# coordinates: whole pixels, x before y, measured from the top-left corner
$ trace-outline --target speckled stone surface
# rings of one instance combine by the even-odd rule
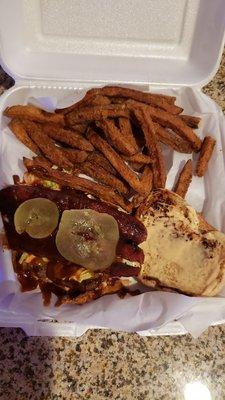
[[[19,329],[0,329],[0,400],[87,400],[101,400],[105,399],[122,400],[225,400],[225,326],[209,328],[199,339],[195,340],[189,336],[141,338],[136,334],[116,333],[112,331],[89,331],[81,337],[76,339],[64,338],[28,337]],[[213,80],[204,88],[204,92],[211,96],[225,111],[225,51],[220,68]],[[192,390],[190,397],[184,396],[185,385],[194,382],[201,382],[208,393],[202,394],[196,390]],[[12,83],[2,83],[0,70],[0,92]]]

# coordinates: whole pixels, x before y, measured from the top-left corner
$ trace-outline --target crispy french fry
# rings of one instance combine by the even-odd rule
[[[160,110],[149,105],[145,106],[153,121],[160,124],[164,127],[169,128],[176,132],[180,137],[188,141],[194,150],[198,152],[201,147],[201,140],[190,127],[185,124],[184,121],[177,116],[170,114],[166,111]],[[129,107],[134,110],[138,108],[143,107],[142,103],[133,101],[129,99],[126,104]]]
[[[29,136],[20,120],[18,119],[12,119],[8,125],[11,130],[17,138],[19,140],[27,147],[37,155],[41,153],[39,148],[35,143]]]
[[[183,168],[175,185],[174,190],[175,193],[184,198],[185,198],[187,192],[189,187],[192,180],[192,169],[193,169],[192,165],[192,161],[190,158],[185,164]]]
[[[130,144],[134,150],[134,152],[133,154],[137,153],[139,149],[133,133],[131,122],[129,118],[120,117],[118,120],[119,122],[119,127],[122,135]]]
[[[134,110],[134,114],[141,127],[143,131],[146,143],[146,146],[153,160],[153,172],[154,188],[161,188],[165,187],[166,178],[166,174],[165,163],[159,143],[157,137],[155,133],[155,128],[153,122],[149,113],[146,107],[139,107]]]
[[[155,126],[156,134],[160,142],[163,143],[167,145],[178,152],[183,153],[192,153],[193,151],[192,147],[188,141],[183,139],[179,136],[173,132],[167,130],[158,124],[156,123],[153,125]]]
[[[7,107],[4,112],[4,115],[10,118],[18,118],[23,119],[23,118],[40,123],[49,122],[58,124],[62,126],[64,125],[64,116],[59,114],[47,112],[32,105],[14,105],[16,106]]]
[[[200,155],[198,161],[196,169],[196,175],[200,177],[203,177],[207,169],[208,165],[210,159],[214,148],[216,143],[216,140],[213,138],[209,136],[206,136],[203,141],[202,146],[200,151]]]
[[[111,119],[103,119],[105,120],[97,121],[96,123],[97,127],[98,127],[103,130],[107,138],[109,138],[114,148],[120,152],[121,153],[129,156],[135,154],[137,151],[137,146],[133,147],[132,143],[130,142],[128,138],[121,133],[120,129],[116,127],[115,122]]]
[[[201,118],[200,117],[192,116],[181,114],[180,117],[187,125],[193,129],[198,129],[199,125],[201,121]]]
[[[149,167],[151,166],[146,165],[144,169],[143,173],[140,180],[145,188],[145,196],[144,196],[137,194],[134,195],[132,200],[132,204],[134,208],[138,207],[150,193],[153,187],[153,173],[151,168]]]
[[[132,211],[131,210],[131,204],[125,201],[122,196],[117,193],[111,188],[92,181],[88,179],[82,178],[73,174],[69,174],[52,168],[49,164],[39,158],[34,160],[30,160],[24,157],[24,164],[28,170],[28,171],[32,171],[35,175],[50,179],[62,186],[67,186],[81,191],[92,195],[105,201],[115,205],[119,206],[128,212]]]
[[[81,135],[80,134],[70,130],[63,129],[62,127],[55,125],[57,124],[52,124],[48,123],[50,124],[43,124],[42,126],[43,132],[49,136],[50,137],[58,141],[66,144],[72,147],[87,151],[93,151],[94,149],[92,145]]]
[[[151,93],[147,93],[137,90],[122,87],[114,86],[106,86],[102,88],[91,89],[87,92],[89,95],[100,94],[110,97],[129,98],[143,103],[150,104],[155,107],[158,107],[173,114],[180,114],[183,110],[183,109],[175,105],[171,102],[168,102],[168,97],[155,94]]]
[[[132,188],[139,193],[144,193],[144,190],[138,178],[134,172],[129,168],[123,160],[107,142],[96,134],[94,131],[89,129],[88,134],[88,138],[95,148],[96,148],[104,154],[104,155],[110,162],[117,171]]]
[[[62,153],[74,164],[78,163],[82,163],[87,159],[88,155],[88,154],[86,151],[80,150],[71,149],[61,148]]]
[[[152,158],[149,156],[142,153],[138,153],[134,155],[129,157],[127,156],[123,156],[122,158],[127,161],[134,163],[141,164],[150,164],[154,162],[153,158]]]
[[[67,169],[72,169],[73,165],[63,153],[59,147],[56,147],[54,141],[46,135],[43,135],[41,125],[28,120],[27,121],[23,121],[23,125],[31,138],[36,144],[40,149],[45,156],[54,164]]]
[[[128,194],[128,187],[120,180],[100,166],[96,167],[97,166],[92,163],[87,161],[82,165],[82,169],[83,173],[89,176],[106,185],[111,187],[115,190],[116,190],[122,194]]]
[[[117,171],[115,169],[103,154],[95,150],[95,151],[89,154],[88,157],[88,161],[89,161],[98,168],[101,167],[105,170],[109,172],[111,174],[116,175],[117,173]]]
[[[129,162],[129,166],[132,167],[130,168],[137,172],[141,172],[145,166],[146,164],[141,163]]]
[[[98,121],[107,118],[119,117],[124,116],[122,117],[127,117],[129,116],[129,112],[125,105],[121,104],[123,105],[114,105],[100,106],[96,106],[84,107],[77,110],[75,110],[65,115],[66,124],[69,126],[73,126],[80,123],[88,121]],[[60,115],[62,114],[58,114],[56,115]]]
[[[75,133],[79,133],[83,135],[84,135],[87,129],[88,125],[87,123],[83,123],[79,124],[75,124],[71,129],[71,130],[77,132]]]

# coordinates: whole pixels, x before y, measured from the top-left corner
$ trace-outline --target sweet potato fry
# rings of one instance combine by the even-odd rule
[[[119,206],[128,212],[132,211],[131,210],[131,204],[125,201],[122,196],[117,193],[111,188],[92,181],[88,179],[83,178],[54,169],[47,163],[39,158],[34,160],[30,160],[24,157],[24,164],[28,170],[28,171],[32,171],[35,175],[50,179],[61,185],[73,188],[92,195],[105,201],[115,205]]]
[[[126,164],[123,160],[107,142],[96,134],[94,131],[89,129],[88,134],[88,138],[95,148],[96,148],[103,153],[106,158],[107,158],[117,171],[132,188],[139,193],[144,193],[144,190],[137,176]]]
[[[190,153],[194,152],[190,144],[172,131],[167,130],[158,124],[156,123],[153,125],[155,126],[156,134],[160,142],[165,144],[169,146],[173,149],[181,153]]]
[[[16,106],[7,107],[4,112],[4,115],[10,118],[19,118],[23,119],[23,118],[40,123],[49,122],[58,124],[62,126],[64,125],[64,116],[59,114],[47,112],[43,110],[32,105],[14,105]]]
[[[158,94],[147,93],[137,90],[122,87],[114,86],[106,86],[102,88],[92,89],[87,92],[90,95],[97,94],[101,94],[110,97],[128,98],[144,103],[149,104],[155,107],[158,107],[173,114],[180,114],[183,110],[183,109],[175,105],[167,100],[165,96],[157,95]]]
[[[145,188],[145,196],[139,195],[141,194],[136,194],[134,195],[132,200],[132,204],[134,208],[138,207],[144,200],[148,195],[151,191],[153,187],[153,173],[151,168],[149,167],[151,166],[146,165],[144,169],[143,173],[140,180]]]
[[[123,156],[122,158],[127,161],[136,163],[141,164],[150,164],[154,162],[153,158],[152,158],[149,156],[142,153],[138,153],[134,155],[129,157],[127,156]]]
[[[146,164],[141,163],[129,162],[129,167],[130,165],[131,169],[137,172],[141,172],[144,168]]]
[[[146,143],[146,146],[153,160],[153,179],[155,188],[161,188],[165,187],[166,178],[166,174],[165,163],[159,143],[157,137],[155,133],[155,128],[153,122],[149,113],[146,107],[139,107],[134,110],[134,114],[141,127],[143,131]]]
[[[200,151],[200,155],[198,161],[196,169],[196,175],[200,177],[203,177],[207,169],[209,160],[210,160],[216,141],[215,139],[209,136],[206,136],[203,141],[202,146]]]
[[[83,122],[90,121],[96,121],[101,120],[107,118],[121,117],[121,116],[125,117],[129,117],[129,112],[127,108],[126,109],[126,105],[123,104],[121,105],[95,106],[85,107],[73,111],[65,115],[66,124],[70,127]],[[62,114],[58,114],[56,115],[60,115]]]
[[[111,164],[105,157],[103,154],[97,151],[94,151],[88,155],[88,161],[89,161],[98,168],[101,167],[105,170],[114,175],[118,174],[117,173],[117,172],[113,166]]]
[[[98,127],[103,130],[103,131],[108,139],[109,138],[114,148],[120,152],[121,153],[129,156],[135,154],[137,151],[137,146],[133,147],[132,143],[130,142],[128,138],[121,133],[120,129],[116,127],[115,122],[111,119],[103,119],[105,120],[97,121],[96,123],[97,127]]]
[[[77,148],[81,150],[89,151],[93,151],[94,149],[92,145],[81,135],[80,134],[73,131],[64,129],[59,126],[55,125],[57,124],[52,124],[48,123],[50,124],[43,124],[42,126],[43,132],[49,136],[50,137],[62,143],[64,143],[74,148]]]
[[[41,125],[28,120],[24,121],[23,120],[23,125],[26,130],[31,138],[36,144],[40,149],[45,156],[54,164],[67,169],[72,169],[73,165],[63,153],[59,147],[55,146],[55,144],[53,140],[46,135],[43,135]]]
[[[74,164],[78,163],[82,163],[87,159],[88,155],[88,154],[86,151],[80,150],[69,149],[61,148],[61,150],[63,154],[67,158]]]
[[[200,117],[192,116],[181,114],[180,117],[187,125],[193,129],[198,129],[201,119]]]
[[[185,164],[180,174],[176,184],[175,183],[174,191],[175,193],[184,198],[185,198],[187,192],[192,179],[192,161],[190,158]]]
[[[88,125],[87,123],[83,123],[79,124],[75,124],[71,129],[71,130],[77,132],[75,133],[79,133],[83,135],[84,135],[87,129]]]
[[[106,185],[111,187],[115,190],[116,190],[122,194],[128,194],[128,187],[120,180],[100,166],[96,167],[97,166],[92,163],[87,161],[80,167],[82,168],[82,172],[87,175]]]
[[[39,148],[35,143],[29,136],[26,131],[23,125],[19,119],[12,119],[8,125],[11,130],[17,138],[20,141],[27,147],[37,155],[41,153]]]
[[[190,127],[186,125],[184,121],[177,116],[172,115],[165,111],[157,109],[149,105],[145,106],[153,121],[163,126],[164,127],[169,128],[176,132],[180,137],[188,141],[194,150],[198,152],[201,147],[201,140]],[[128,99],[127,106],[134,110],[138,108],[143,107],[142,103],[133,101]]]
[[[120,117],[118,120],[119,122],[119,127],[122,135],[130,144],[134,150],[134,152],[133,154],[137,153],[139,149],[136,141],[132,130],[132,126],[129,118]]]

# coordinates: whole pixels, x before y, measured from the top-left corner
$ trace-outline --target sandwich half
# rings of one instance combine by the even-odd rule
[[[168,190],[164,189],[160,189],[152,192],[145,203],[141,205],[138,211],[138,216],[145,225],[148,233],[147,238],[141,245],[146,256],[139,275],[139,279],[143,284],[156,289],[177,291],[184,294],[196,296],[215,296],[225,284],[225,235],[214,228],[205,221],[200,214],[187,204],[183,198]]]

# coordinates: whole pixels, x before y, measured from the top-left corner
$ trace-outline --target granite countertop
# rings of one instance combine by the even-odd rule
[[[86,399],[101,400],[108,398],[114,400],[181,400],[221,400],[225,399],[225,325],[209,328],[201,337],[196,340],[189,335],[172,337],[141,337],[136,334],[116,333],[112,331],[96,330],[89,331],[79,338],[62,338],[28,337],[19,329],[0,329],[0,400],[51,400],[55,399],[78,400]],[[225,52],[218,72],[212,81],[203,89],[210,96],[225,110]],[[0,70],[0,92],[12,85],[12,80]]]

